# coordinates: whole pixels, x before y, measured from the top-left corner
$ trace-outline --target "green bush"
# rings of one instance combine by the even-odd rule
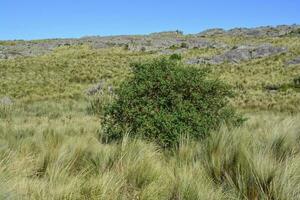
[[[182,56],[179,54],[173,53],[175,54],[172,54],[169,58],[169,59],[174,60],[182,60]]]
[[[117,99],[111,104],[106,106],[103,117],[103,128],[104,126],[103,141],[108,142],[120,139],[127,133],[131,136],[145,139],[156,142],[163,147],[169,147],[178,145],[180,138],[187,135],[191,138],[196,139],[201,139],[207,136],[211,130],[219,128],[222,122],[227,122],[231,124],[238,124],[241,120],[232,109],[227,106],[228,102],[228,97],[233,96],[229,86],[216,79],[207,79],[209,70],[183,66],[181,62],[176,62],[169,59],[159,59],[152,61],[133,65],[133,76],[122,84],[116,91]]]
[[[184,42],[182,42],[180,46],[182,48],[189,48],[188,44]]]
[[[294,87],[299,88],[300,88],[300,76],[298,77],[293,79],[294,85]]]

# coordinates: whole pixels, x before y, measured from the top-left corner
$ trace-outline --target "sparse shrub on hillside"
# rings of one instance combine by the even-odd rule
[[[173,54],[169,57],[171,61],[172,60],[181,60],[182,58],[183,57],[179,54],[175,54],[177,53]]]
[[[294,87],[300,88],[300,76],[296,78],[295,77],[293,81],[294,83]]]
[[[147,51],[146,50],[146,47],[141,47],[140,51],[143,52]]]
[[[188,48],[189,47],[187,43],[183,42],[182,42],[180,46],[182,48]]]
[[[129,50],[129,44],[126,44],[123,46],[124,50],[127,50],[125,51]]]
[[[157,142],[161,147],[170,147],[178,144],[181,137],[187,134],[192,138],[197,139],[201,139],[207,136],[210,131],[219,127],[222,122],[227,122],[233,124],[237,124],[242,121],[233,110],[228,107],[228,97],[233,96],[230,87],[219,80],[207,78],[208,70],[191,67],[182,66],[182,64],[168,59],[161,59],[143,63],[133,64],[133,77],[124,82],[116,92],[118,96],[117,100],[106,107],[104,113],[103,119],[104,131],[103,139],[107,142],[120,139],[129,131],[131,136],[138,137]]]

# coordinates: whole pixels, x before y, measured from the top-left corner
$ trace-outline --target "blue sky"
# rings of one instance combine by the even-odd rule
[[[228,29],[234,27],[252,27],[264,25],[293,24],[295,23],[300,24],[300,0],[249,0],[245,1],[239,0],[208,0],[204,1],[196,0],[150,0],[146,1],[140,0],[129,0],[125,1],[117,0],[108,0],[104,1],[100,0],[0,0],[0,40],[11,39],[34,39],[45,38],[78,37],[90,35],[109,35],[132,34],[142,34],[154,32],[179,29],[187,33],[196,33],[209,28],[218,27]]]

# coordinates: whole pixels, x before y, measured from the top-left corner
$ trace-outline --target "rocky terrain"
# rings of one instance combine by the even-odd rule
[[[270,44],[261,44],[263,45],[253,46],[241,46],[235,47],[227,51],[220,55],[217,55],[211,58],[198,58],[191,59],[186,62],[189,64],[197,64],[201,63],[216,64],[220,64],[224,62],[238,63],[242,61],[250,60],[251,59],[262,58],[287,52],[287,49],[284,47],[275,47]]]
[[[217,200],[234,199],[270,199],[275,200],[300,199],[300,99],[300,25],[248,28],[237,28],[229,30],[213,29],[190,35],[184,35],[181,31],[162,32],[145,35],[99,37],[85,37],[77,39],[55,39],[28,41],[0,41],[0,199],[51,199],[55,200],[72,199],[122,199],[127,200],[138,199],[142,200],[165,199],[213,199]],[[212,131],[208,138],[199,141],[189,137],[182,137],[182,141],[173,151],[161,149],[154,142],[130,138],[130,130],[127,126],[123,141],[109,144],[103,143],[105,125],[103,115],[105,106],[117,99],[120,86],[133,75],[132,63],[146,63],[159,58],[170,59],[186,68],[196,69],[201,68],[207,69],[209,78],[232,88],[233,96],[228,99],[232,107],[245,116],[245,124],[237,128],[223,126],[220,130]],[[187,99],[173,90],[197,96],[198,91],[205,90],[205,97],[195,98],[204,104],[199,111],[210,115],[206,108],[220,105],[205,103],[206,97],[219,92],[208,84],[198,87],[188,76],[176,75],[178,79],[174,79],[170,76],[162,76],[175,84],[166,92],[158,91],[167,84],[153,84],[152,89],[162,94],[171,92],[168,99],[161,101],[162,106],[170,101],[172,107],[185,110],[192,102],[177,105],[177,99]],[[173,109],[163,109],[162,114],[145,124],[145,130],[152,130],[151,126],[154,122],[169,130],[173,123],[162,123],[165,116],[172,120],[176,118],[169,114]],[[180,85],[193,84],[192,89],[199,90],[193,93]],[[145,73],[148,80],[153,80],[155,73],[151,72]],[[211,123],[211,116],[200,123]],[[182,78],[184,84],[177,84],[179,79]],[[184,127],[188,134],[192,129]],[[138,87],[141,91],[149,87]],[[147,121],[150,117],[139,117]],[[127,100],[134,105],[137,101]],[[220,116],[220,111],[212,113]],[[195,117],[187,112],[188,116]]]
[[[103,90],[109,92],[119,85],[125,77],[131,73],[130,63],[169,55],[189,65],[198,65],[198,67],[208,67],[214,75],[221,78],[234,87],[238,95],[234,100],[236,107],[247,108],[286,110],[300,110],[299,96],[300,56],[300,25],[283,25],[274,27],[269,26],[253,28],[235,28],[230,30],[212,29],[195,34],[184,34],[180,31],[173,31],[153,33],[148,35],[101,36],[92,36],[75,39],[52,39],[25,41],[21,40],[7,41],[0,41],[0,105],[12,105],[18,102],[28,101],[62,99],[60,98],[73,99],[91,97],[99,95]]]
[[[218,55],[211,58],[193,58],[187,61],[188,63],[193,64],[202,63],[219,64],[223,62],[232,62],[234,63],[255,58],[265,57],[276,54],[282,53],[288,50],[284,47],[275,47],[269,44],[261,44],[258,46],[248,45],[232,46],[214,39],[217,37],[247,37],[251,38],[278,37],[283,37],[287,35],[300,35],[300,25],[283,25],[274,27],[269,26],[254,28],[236,28],[226,31],[222,29],[210,29],[197,34],[185,35],[180,31],[175,31],[155,33],[147,35],[125,36],[115,36],[99,37],[101,36],[84,37],[77,39],[55,39],[28,41],[0,41],[0,59],[9,59],[18,57],[22,57],[42,55],[48,53],[61,46],[65,46],[88,45],[94,48],[122,47],[129,51],[158,52],[164,54],[180,53],[184,52],[188,49],[200,49],[213,48],[225,50],[224,54]]]

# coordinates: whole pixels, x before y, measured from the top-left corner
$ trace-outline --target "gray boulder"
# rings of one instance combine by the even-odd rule
[[[178,54],[182,54],[187,52],[187,49],[174,49],[176,50],[170,49],[165,49],[158,52],[158,53],[162,55],[167,55]]]
[[[7,56],[3,53],[5,52],[0,51],[0,59],[7,59]]]
[[[14,104],[14,101],[9,97],[5,96],[5,97],[0,98],[0,105],[5,106],[10,106]]]
[[[209,59],[210,58],[194,58],[187,61],[188,64],[197,64],[201,63],[212,64],[220,64],[224,62],[237,63],[241,63],[239,62],[250,60],[252,59],[263,58],[283,53],[287,51],[287,49],[282,47],[275,47],[269,44],[261,44],[263,45],[255,46],[240,46],[227,51],[224,53],[220,55],[215,56]]]
[[[101,94],[103,92],[104,86],[104,82],[103,80],[101,81],[97,84],[93,86],[86,91],[86,94],[90,96],[95,95],[98,93],[99,94]]]
[[[219,28],[212,28],[214,29],[209,29],[201,32],[196,35],[203,37],[210,36],[221,35],[226,33],[227,32],[223,29]]]
[[[226,44],[218,42],[215,42],[210,40],[197,37],[193,37],[195,38],[190,38],[186,40],[186,42],[188,46],[189,49],[197,48],[201,49],[202,48],[226,48],[227,46]]]
[[[132,35],[110,36],[101,37],[99,36],[84,37],[77,39],[53,39],[29,41],[20,41],[2,42],[0,46],[0,59],[8,59],[20,57],[37,56],[51,53],[55,48],[63,46],[86,45],[96,49],[114,47],[123,47],[128,50],[131,51],[159,52],[166,49],[173,49],[212,48],[228,48],[226,44],[207,39],[211,36],[224,35],[233,37],[237,36],[256,37],[277,37],[291,34],[299,36],[300,30],[300,25],[282,25],[274,27],[268,26],[253,28],[237,28],[226,31],[222,29],[210,29],[197,34],[183,35],[182,31],[174,31],[155,33],[147,35]],[[241,49],[234,52],[228,52],[228,57],[232,57],[234,61],[238,61],[240,57],[247,59],[249,53]],[[212,60],[212,62],[222,62],[222,57],[217,57]],[[271,50],[267,50],[264,52],[257,52],[258,55],[264,54]],[[255,56],[255,51],[252,56]]]
[[[252,59],[253,58],[261,58],[270,56],[275,55],[276,55],[287,52],[287,49],[283,47],[275,47],[269,44],[265,44],[261,45],[252,49],[252,50],[250,49]]]
[[[266,37],[264,36],[273,37],[278,37],[282,36],[287,35],[300,28],[300,26],[298,25],[280,25],[275,27],[269,26],[264,26],[253,28],[237,28],[231,29],[225,33],[228,35],[235,36],[260,37]]]
[[[286,65],[295,65],[300,64],[300,56],[298,57],[297,57],[287,62],[286,61]]]
[[[283,53],[287,51],[287,49],[282,47],[275,47],[271,45],[267,44],[262,44],[264,45],[254,46],[241,46],[234,49],[228,51],[221,55],[219,55],[211,59],[216,63],[227,62],[238,63],[242,61],[246,61],[252,59],[268,57],[273,55],[277,55]]]
[[[192,59],[188,59],[186,62],[186,63],[191,65],[204,63],[202,59],[203,58],[190,58]]]
[[[186,63],[191,65],[196,64],[219,64],[220,62],[211,58],[203,57],[199,57],[201,58],[192,58],[187,60]]]

